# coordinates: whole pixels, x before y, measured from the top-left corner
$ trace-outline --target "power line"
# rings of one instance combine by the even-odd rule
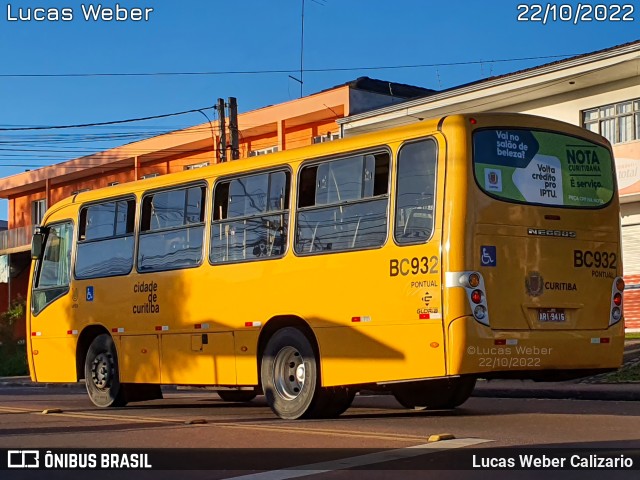
[[[59,129],[80,128],[100,126],[111,125],[148,120],[153,119],[163,118],[198,112],[202,113],[203,110],[216,109],[215,105],[207,107],[179,112],[131,119],[102,122],[68,125],[51,126],[21,127],[0,128],[0,131],[22,131],[45,130]]]
[[[82,77],[138,77],[161,76],[203,76],[226,75],[249,75],[272,74],[286,74],[299,73],[299,69],[266,69],[264,70],[243,70],[188,72],[119,72],[66,73],[58,74],[0,74],[0,78],[59,78]],[[309,68],[303,70],[308,73],[336,72],[347,71],[363,71],[380,70],[426,68],[453,66],[475,65],[492,62],[497,63],[565,58],[576,56],[577,54],[556,55],[500,59],[453,62],[382,66],[343,67]],[[183,113],[191,113],[191,111]]]

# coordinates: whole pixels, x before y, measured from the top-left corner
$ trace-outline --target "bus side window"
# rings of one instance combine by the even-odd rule
[[[400,244],[421,243],[429,239],[432,235],[434,222],[434,206],[437,150],[435,140],[428,139],[403,145],[398,153],[398,169],[396,209],[394,234],[396,241]]]
[[[137,264],[138,271],[143,272],[159,271],[195,267],[201,264],[203,256],[204,216],[206,196],[206,187],[199,185],[154,192],[143,197]]]
[[[128,274],[133,267],[134,247],[134,222],[136,200],[131,198],[83,206],[80,212],[77,250],[75,266],[75,276],[79,279],[85,279],[115,276]]]
[[[389,155],[386,151],[377,153],[353,156],[304,167],[300,173],[299,194],[299,209],[296,222],[296,252],[302,254],[380,247],[386,240],[389,169]]]
[[[267,173],[246,175],[216,184],[214,197],[210,260],[213,263],[235,262],[277,257],[283,255],[286,248],[286,234],[288,227],[290,176],[288,172],[279,171]]]

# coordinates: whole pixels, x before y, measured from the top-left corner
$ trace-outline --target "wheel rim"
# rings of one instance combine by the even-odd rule
[[[114,373],[114,366],[112,356],[107,353],[99,353],[93,361],[91,366],[92,380],[95,386],[99,389],[104,390],[110,388]]]
[[[283,398],[287,400],[292,400],[299,396],[303,389],[306,378],[306,370],[303,357],[298,350],[289,346],[280,350],[275,357],[274,368],[274,382],[277,393]]]

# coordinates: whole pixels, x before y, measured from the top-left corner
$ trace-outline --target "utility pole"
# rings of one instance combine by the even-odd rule
[[[220,162],[226,162],[226,151],[227,147],[226,136],[226,129],[225,108],[225,104],[224,99],[220,98],[218,100],[217,110],[219,115],[220,123],[220,144],[219,142],[220,150]]]
[[[238,118],[237,99],[234,97],[228,97],[229,113],[229,125],[231,148],[231,160],[238,160],[240,156],[239,149],[239,139]]]

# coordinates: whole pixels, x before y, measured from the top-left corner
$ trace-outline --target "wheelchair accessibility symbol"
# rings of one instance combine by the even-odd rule
[[[89,286],[87,287],[86,288],[86,301],[91,302],[94,300],[94,288],[93,286]]]
[[[495,267],[497,263],[497,259],[496,248],[495,246],[481,246],[481,266],[491,266]]]

